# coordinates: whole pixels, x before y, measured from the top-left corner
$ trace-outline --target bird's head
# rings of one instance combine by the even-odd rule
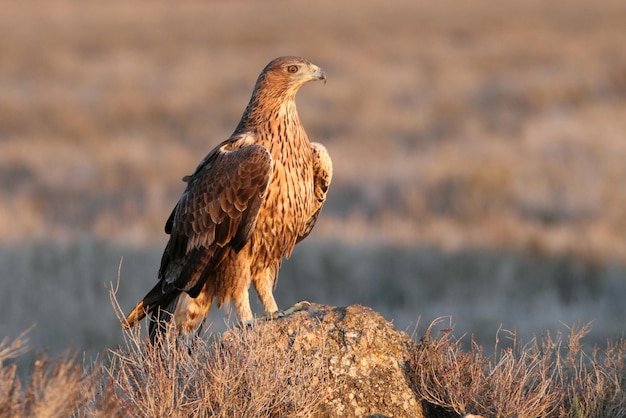
[[[295,106],[295,96],[300,87],[310,81],[319,80],[326,80],[324,70],[303,58],[291,56],[275,58],[262,71],[258,78],[249,103],[235,132],[242,132],[248,130],[267,119],[270,114],[280,109],[285,110],[292,116],[297,117]]]
[[[282,87],[289,91],[295,93],[301,86],[310,81],[319,80],[326,82],[326,75],[322,69],[309,61],[303,58],[292,56],[287,56],[274,59],[266,66],[259,77],[259,82],[266,82],[274,88]]]

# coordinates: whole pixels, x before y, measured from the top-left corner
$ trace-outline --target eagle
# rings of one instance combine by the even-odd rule
[[[165,224],[165,232],[170,235],[160,263],[157,283],[127,315],[124,327],[128,330],[148,315],[150,340],[165,331],[167,321],[173,321],[177,332],[188,335],[201,330],[215,298],[219,307],[226,303],[232,303],[239,321],[246,322],[254,320],[249,300],[249,287],[253,284],[265,311],[271,314],[279,310],[273,294],[282,260],[290,256],[295,245],[307,237],[313,228],[325,202],[332,175],[332,163],[325,146],[309,140],[297,113],[295,97],[301,86],[313,80],[327,80],[324,71],[306,59],[293,56],[275,58],[263,69],[257,80],[250,100],[236,128],[230,137],[216,146],[199,164],[193,173],[183,178],[187,186]]]

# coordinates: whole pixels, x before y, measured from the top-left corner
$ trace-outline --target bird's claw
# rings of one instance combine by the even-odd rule
[[[248,326],[258,322],[270,321],[288,316],[296,312],[300,311],[307,310],[311,307],[311,303],[307,301],[302,301],[295,304],[289,308],[284,310],[278,310],[274,312],[266,312],[250,320],[243,323],[244,326]]]

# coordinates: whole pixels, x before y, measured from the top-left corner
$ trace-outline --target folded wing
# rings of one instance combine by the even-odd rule
[[[238,252],[249,240],[256,223],[260,209],[263,204],[272,173],[272,157],[266,148],[251,143],[249,137],[241,136],[225,141],[208,154],[191,176],[186,176],[187,187],[166,223],[165,230],[171,236],[162,258],[158,283],[131,312],[126,319],[128,328],[147,314],[159,315],[161,310],[170,312],[179,294],[184,291],[193,297],[197,296],[206,281],[228,252],[232,250]]]

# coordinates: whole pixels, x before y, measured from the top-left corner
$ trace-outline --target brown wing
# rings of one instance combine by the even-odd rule
[[[209,153],[191,176],[186,176],[187,187],[165,224],[165,231],[171,236],[162,257],[158,283],[144,298],[127,317],[127,327],[144,318],[147,311],[156,318],[161,310],[170,311],[181,291],[186,291],[191,297],[196,297],[210,274],[221,261],[229,248],[238,251],[246,244],[252,233],[271,178],[273,162],[270,154],[266,148],[252,143],[252,138],[242,135],[225,141]]]
[[[161,267],[159,277],[165,281],[165,287],[170,284],[179,290],[189,291],[197,285],[198,277],[190,277],[184,270],[195,270],[195,266],[182,266],[181,274],[170,275],[170,263],[178,264],[194,252],[209,252],[214,259],[216,253],[227,246],[238,252],[249,239],[254,228],[260,208],[264,201],[272,170],[272,159],[267,149],[259,145],[246,145],[240,148],[238,141],[229,141],[222,144],[209,154],[188,180],[188,185],[166,224],[166,232],[171,235]],[[178,271],[180,266],[174,266],[173,272]]]
[[[309,235],[313,228],[326,200],[326,196],[332,177],[332,162],[328,153],[325,147],[318,143],[311,143],[313,172],[314,172],[314,193],[313,212],[305,225],[304,229],[298,236],[297,242],[301,241]]]

